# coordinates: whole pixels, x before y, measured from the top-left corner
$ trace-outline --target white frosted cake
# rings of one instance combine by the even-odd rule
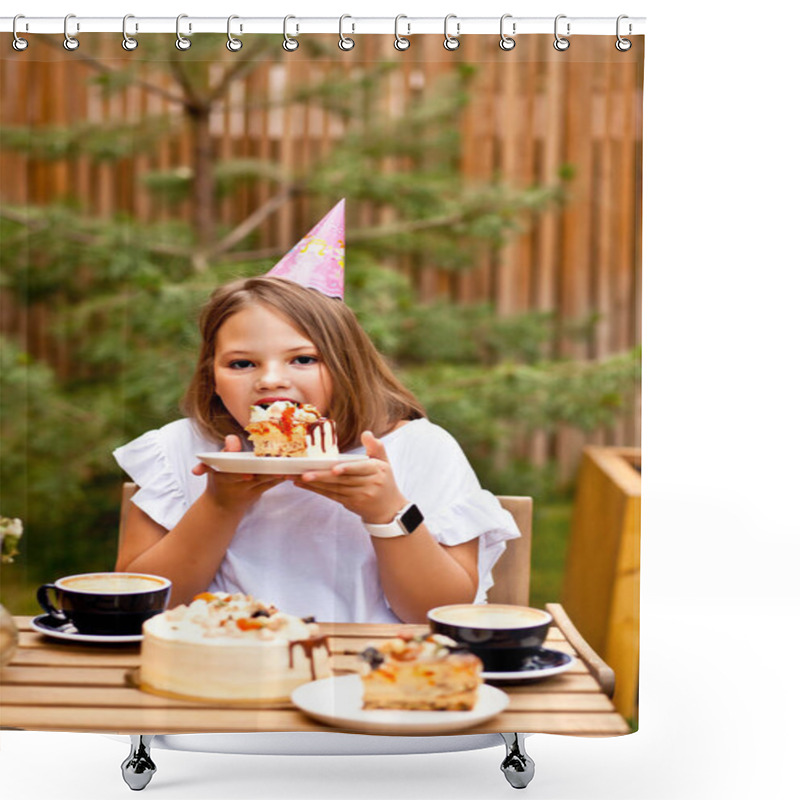
[[[319,635],[319,626],[310,618],[306,620],[281,612],[274,607],[244,594],[204,593],[195,598],[191,604],[178,606],[151,618],[143,626],[140,677],[140,686],[146,690],[208,700],[245,701],[285,701],[297,686],[312,680],[330,675],[330,656],[327,639]]]

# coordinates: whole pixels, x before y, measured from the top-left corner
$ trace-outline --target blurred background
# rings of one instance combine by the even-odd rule
[[[111,456],[113,447],[179,416],[178,403],[195,363],[197,312],[213,287],[233,277],[265,273],[338,199],[347,198],[347,300],[382,352],[423,401],[431,417],[459,439],[485,487],[499,494],[534,496],[531,605],[563,601],[583,630],[603,654],[605,627],[622,590],[613,575],[635,573],[636,583],[626,589],[628,606],[638,603],[638,482],[640,471],[641,220],[643,39],[628,54],[615,51],[613,37],[583,37],[564,53],[555,52],[550,36],[531,37],[524,48],[502,53],[493,37],[470,35],[456,52],[445,52],[438,37],[418,37],[407,52],[398,53],[387,36],[359,37],[352,53],[339,52],[336,37],[305,35],[297,52],[285,53],[277,36],[248,37],[241,52],[229,54],[220,35],[194,35],[190,51],[177,52],[173,36],[147,36],[147,46],[124,53],[117,35],[91,35],[75,53],[65,53],[60,36],[37,36],[37,48],[0,54],[0,308],[1,514],[22,519],[26,530],[17,564],[1,571],[0,600],[15,613],[37,613],[33,587],[63,574],[113,567],[122,476]],[[601,560],[604,577],[591,583]]]

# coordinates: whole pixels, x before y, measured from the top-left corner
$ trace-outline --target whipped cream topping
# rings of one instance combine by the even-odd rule
[[[250,423],[265,421],[276,422],[281,420],[288,410],[293,410],[291,418],[293,423],[310,423],[319,420],[321,416],[318,410],[311,404],[297,404],[291,401],[276,401],[266,407],[260,406],[251,406]]]
[[[282,644],[306,640],[319,635],[319,626],[312,622],[305,622],[297,617],[281,612],[274,606],[240,593],[230,594],[219,592],[199,594],[190,604],[178,606],[153,617],[144,624],[147,632],[164,638],[191,642],[202,641],[222,644],[235,640],[239,643],[251,642],[255,644],[272,641]]]

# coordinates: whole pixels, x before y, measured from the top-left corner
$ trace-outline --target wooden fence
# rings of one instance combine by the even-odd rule
[[[636,36],[631,52],[618,53],[612,37],[575,37],[567,52],[555,52],[551,36],[520,37],[515,51],[501,52],[494,36],[465,36],[458,52],[445,51],[438,36],[417,36],[406,53],[396,53],[390,36],[358,36],[354,52],[310,59],[311,36],[295,54],[285,54],[276,41],[274,52],[239,81],[233,83],[211,117],[211,143],[218,158],[241,157],[276,160],[287,173],[326,154],[347,129],[340,119],[302,102],[285,107],[250,100],[278,96],[289,88],[340,74],[357,75],[387,60],[401,63],[376,101],[375,113],[396,115],[458,65],[473,64],[477,71],[460,131],[463,175],[480,180],[501,180],[518,187],[554,183],[563,164],[574,170],[566,206],[520,220],[520,230],[498,251],[476,252],[474,269],[453,273],[428,265],[411,270],[421,303],[445,296],[461,302],[491,301],[500,315],[531,310],[555,311],[561,320],[599,316],[596,332],[587,344],[559,340],[556,353],[592,360],[631,348],[641,340],[641,184],[642,94],[644,39]],[[177,117],[183,112],[170,97],[177,91],[169,72],[148,62],[148,37],[133,54],[122,51],[118,36],[86,34],[77,53],[65,53],[59,37],[40,37],[22,54],[9,48],[0,55],[0,124],[31,128],[87,122],[134,121],[149,113]],[[114,162],[90,162],[88,158],[39,160],[0,147],[0,204],[7,205],[41,204],[73,196],[91,214],[105,218],[122,211],[148,222],[166,218],[167,208],[140,186],[139,177],[153,170],[189,164],[193,143],[185,124],[151,152]],[[315,219],[301,197],[256,226],[260,246],[286,251]],[[34,308],[24,313],[4,303],[1,330],[24,339],[35,356],[45,354],[47,310]],[[554,436],[539,436],[531,449],[536,461],[555,456],[565,476],[573,474],[586,436],[565,429]],[[235,192],[222,201],[218,221],[234,227],[269,200],[270,185]],[[140,62],[140,81],[107,98],[90,78],[119,68],[122,59]],[[592,444],[639,445],[639,406],[615,428],[589,437]],[[350,229],[387,221],[385,211],[360,204]],[[248,53],[229,55],[220,39],[218,70]],[[188,203],[179,211],[187,221],[193,212]]]

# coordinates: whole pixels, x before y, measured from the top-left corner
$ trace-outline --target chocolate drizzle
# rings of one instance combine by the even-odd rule
[[[329,657],[331,652],[327,634],[300,640],[289,641],[289,668],[294,669],[294,661],[293,654],[295,646],[300,646],[310,664],[310,667],[312,680],[316,680],[316,672],[313,657],[313,651],[319,647],[324,647]]]
[[[332,445],[337,445],[337,435],[331,420],[326,417],[307,424],[307,432],[312,446],[317,446],[317,436],[319,436],[319,445],[322,452],[327,452],[329,446],[326,442],[327,434],[329,430]]]

